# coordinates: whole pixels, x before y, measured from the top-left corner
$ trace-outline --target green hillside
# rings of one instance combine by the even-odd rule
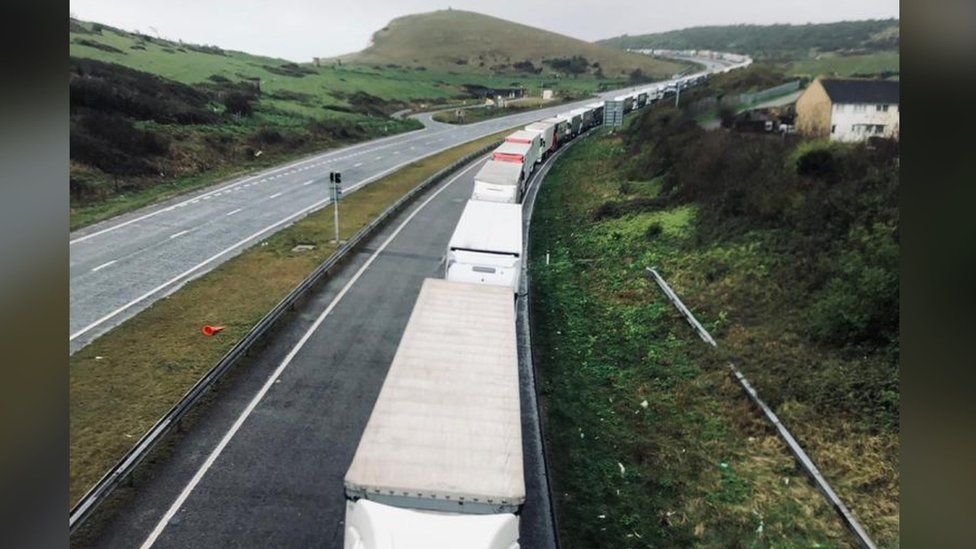
[[[71,107],[71,225],[73,229],[241,173],[313,152],[419,127],[414,120],[392,120],[387,115],[404,108],[428,108],[433,104],[479,99],[496,89],[523,88],[537,95],[542,88],[554,89],[559,98],[583,97],[601,89],[627,86],[631,81],[679,71],[686,66],[612,50],[492,18],[456,12],[472,24],[485,20],[493,31],[467,49],[470,55],[491,57],[510,46],[499,29],[512,28],[523,34],[538,34],[550,41],[548,49],[535,46],[537,64],[548,59],[547,70],[497,70],[472,63],[462,71],[455,63],[445,66],[439,45],[444,35],[429,31],[425,37],[413,35],[411,65],[380,61],[382,48],[369,48],[358,62],[336,60],[303,64],[211,46],[185,43],[72,19],[69,23]],[[427,27],[449,25],[433,14],[406,19],[427,21]]]
[[[343,60],[371,64],[393,65],[437,71],[452,71],[462,73],[523,74],[602,77],[613,78],[626,77],[636,70],[651,79],[668,77],[684,68],[679,64],[646,56],[621,52],[614,49],[478,13],[455,10],[444,10],[398,18],[373,35],[373,42],[366,50],[342,57]]]
[[[599,44],[622,49],[658,48],[673,49],[703,49],[744,53],[758,59],[787,60],[808,58],[822,52],[842,52],[848,54],[860,55],[882,51],[897,51],[900,43],[899,19],[880,19],[819,24],[792,25],[786,24],[764,25],[703,26],[665,32],[632,36],[625,35],[600,41]]]

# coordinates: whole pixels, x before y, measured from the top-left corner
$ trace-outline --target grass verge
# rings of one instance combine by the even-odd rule
[[[532,270],[534,341],[538,348],[560,538],[565,547],[756,546],[850,546],[851,539],[836,515],[797,468],[782,442],[746,401],[723,367],[729,355],[738,357],[740,366],[795,433],[880,546],[898,544],[898,431],[840,413],[824,414],[813,402],[790,394],[795,385],[832,388],[826,364],[843,364],[851,386],[870,385],[871,364],[885,357],[857,357],[811,345],[790,324],[789,289],[777,279],[784,258],[756,232],[728,241],[698,238],[699,208],[691,203],[605,219],[593,214],[609,201],[655,199],[661,187],[661,181],[627,181],[618,167],[625,150],[618,137],[602,135],[576,145],[553,168],[540,192],[534,215],[530,264]],[[642,271],[656,264],[720,342],[726,355],[709,351]]]
[[[279,232],[157,303],[69,357],[70,443],[70,498],[72,505],[163,415],[261,318],[316,267],[334,253],[336,246],[329,241],[334,237],[333,215],[331,207],[309,216]],[[510,129],[449,150],[414,163],[349,195],[341,204],[341,238],[350,237],[416,185],[453,162],[503,137]],[[199,333],[203,324],[225,325],[226,331],[210,339]],[[315,250],[300,252],[291,251],[299,244],[314,244]]]

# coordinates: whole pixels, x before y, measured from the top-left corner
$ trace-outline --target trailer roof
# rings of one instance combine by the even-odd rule
[[[522,166],[514,162],[509,162],[488,160],[479,171],[474,178],[476,182],[480,182],[503,185],[517,185],[522,172]]]
[[[534,131],[523,130],[519,130],[514,132],[506,137],[506,142],[510,139],[526,139],[532,141],[539,138],[539,133]]]
[[[492,152],[506,154],[518,154],[523,155],[528,153],[531,149],[531,144],[527,143],[510,142],[505,141]]]
[[[510,288],[453,282],[427,278],[423,285],[345,480],[346,490],[353,495],[381,494],[435,499],[520,504],[525,500],[514,305]]]
[[[520,255],[522,251],[522,220],[521,205],[517,204],[472,200],[469,200],[466,205],[451,237],[449,247],[473,250],[487,250]]]
[[[525,126],[525,129],[530,130],[544,131],[550,128],[555,126],[555,123],[547,120],[540,121],[529,124]]]

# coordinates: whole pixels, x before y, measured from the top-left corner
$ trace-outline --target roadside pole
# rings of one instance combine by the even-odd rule
[[[342,195],[341,182],[341,172],[330,172],[330,187],[334,210],[334,217],[335,239],[336,244],[338,247],[340,243],[339,220],[339,203],[341,200]]]

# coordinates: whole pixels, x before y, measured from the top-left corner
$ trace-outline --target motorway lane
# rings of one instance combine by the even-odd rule
[[[153,547],[309,547],[342,547],[343,479],[425,277],[442,277],[442,260],[446,245],[473,187],[473,176],[484,160],[478,160],[453,179],[428,192],[373,239],[283,327],[266,349],[238,368],[234,378],[220,385],[218,398],[198,414],[200,418],[172,448],[170,457],[149,468],[116,514],[75,537],[73,545],[97,547],[136,547],[144,543],[237,420],[240,427],[179,507],[153,539]],[[548,511],[538,504],[545,499],[546,479],[532,477],[540,474],[538,441],[525,440],[528,508],[522,514],[523,547],[552,547],[548,524]],[[522,396],[524,434],[538,433],[538,417]],[[239,419],[265,383],[270,388],[242,423]],[[275,381],[274,371],[293,352],[294,356]],[[318,327],[315,321],[332,303],[334,307]],[[529,364],[520,364],[525,388]],[[307,334],[308,340],[295,352],[296,346]],[[386,240],[390,245],[377,253]]]
[[[587,100],[462,126],[436,123],[429,113],[415,116],[425,124],[425,129],[356,145],[314,156],[119,217],[72,233],[70,248],[70,350],[71,354],[133,315],[264,238],[328,203],[326,185],[329,171],[342,171],[344,188],[348,192],[420,158],[475,139],[575,108],[595,99]],[[617,95],[620,90],[599,95],[603,97]]]

